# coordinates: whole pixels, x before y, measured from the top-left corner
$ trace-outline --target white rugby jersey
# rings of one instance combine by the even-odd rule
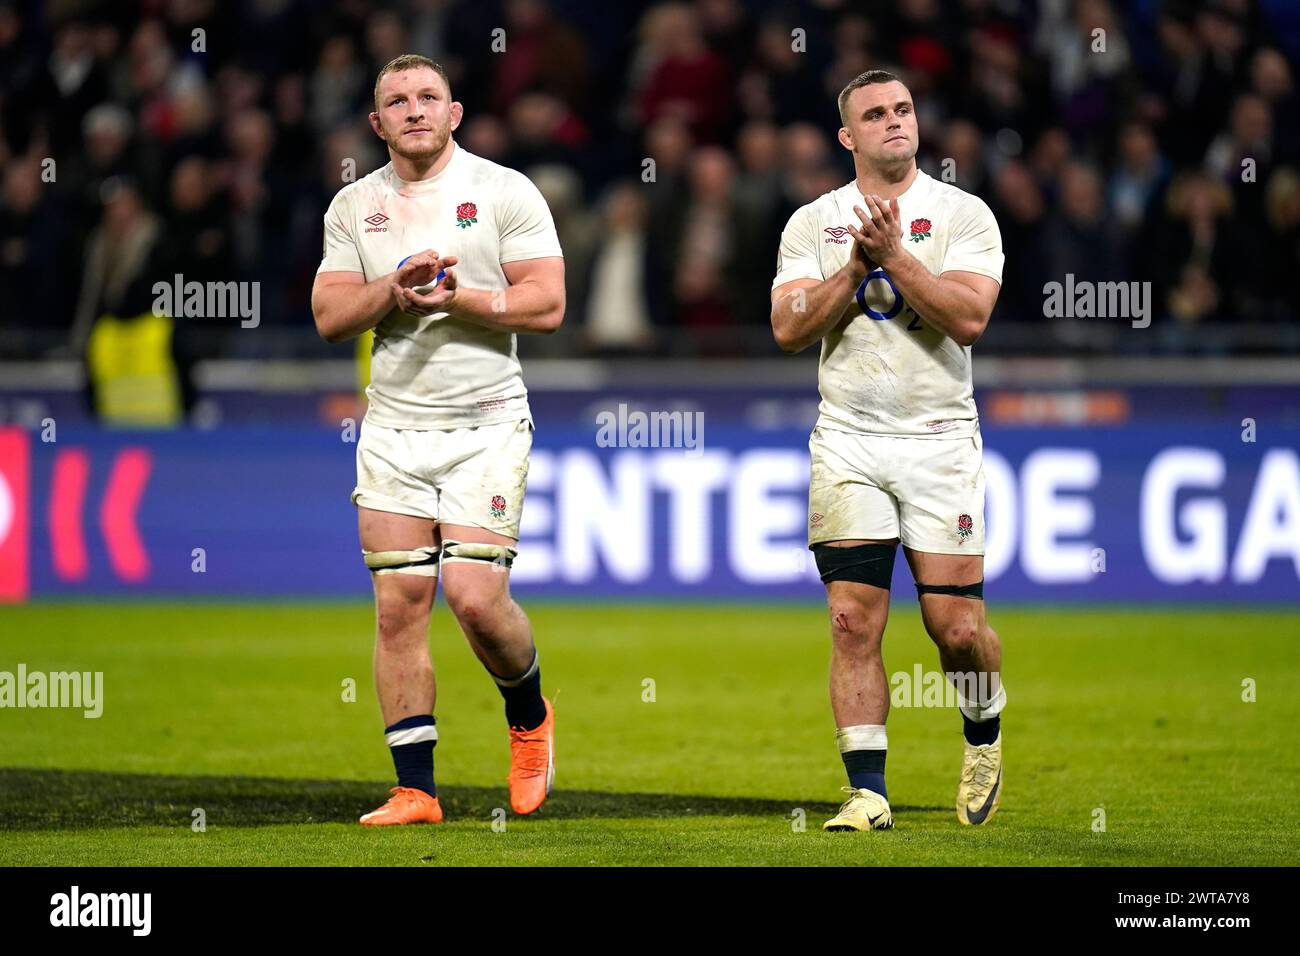
[[[979,426],[972,386],[971,351],[925,323],[895,290],[883,268],[869,275],[843,313],[848,318],[823,338],[819,368],[820,428],[871,434],[954,437],[973,434]],[[915,180],[898,201],[904,243],[908,251],[936,276],[948,271],[974,272],[1000,281],[1004,258],[997,222],[984,201],[918,170]],[[869,208],[853,181],[796,210],[783,231],[773,288],[796,279],[825,280],[847,264],[854,240],[844,227],[859,224],[853,205]]]
[[[360,272],[367,282],[394,271],[405,257],[427,249],[459,257],[454,269],[462,287],[496,291],[508,286],[501,264],[519,260],[562,255],[552,216],[538,188],[523,174],[470,153],[453,142],[453,152],[446,166],[433,178],[412,183],[399,179],[391,163],[339,190],[325,215],[324,258],[317,272]],[[532,418],[513,333],[492,330],[439,313],[419,318],[394,309],[375,328],[367,420],[384,427],[424,430],[473,426]]]

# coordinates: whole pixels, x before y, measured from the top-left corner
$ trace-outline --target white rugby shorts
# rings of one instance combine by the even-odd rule
[[[840,540],[865,539],[900,539],[902,544],[919,552],[984,555],[985,539],[984,508],[985,480],[982,459],[982,439],[977,429],[972,436],[956,438],[869,435],[833,430],[817,426],[810,436],[811,470],[809,505],[809,545]]]
[[[364,422],[357,448],[357,484],[350,498],[355,505],[369,509],[432,519],[439,523],[479,527],[517,540],[532,446],[532,425],[527,419],[486,425],[440,430],[393,429]]]

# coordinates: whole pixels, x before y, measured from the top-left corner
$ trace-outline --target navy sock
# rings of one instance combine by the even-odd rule
[[[419,715],[405,718],[385,728],[385,738],[391,752],[397,774],[399,786],[419,789],[435,797],[433,750],[437,740],[436,720],[432,715]]]
[[[503,678],[492,675],[505,702],[505,713],[508,726],[531,731],[541,725],[546,717],[545,704],[540,690],[541,684],[538,657],[535,651],[532,663],[524,673],[514,678]]]
[[[888,799],[885,783],[885,773],[886,750],[860,750],[844,752],[841,755],[851,786],[857,789],[864,789],[873,791]]]
[[[979,722],[971,720],[963,714],[963,730],[966,741],[973,746],[992,744],[997,738],[1000,731],[1000,716],[996,716],[985,721]]]

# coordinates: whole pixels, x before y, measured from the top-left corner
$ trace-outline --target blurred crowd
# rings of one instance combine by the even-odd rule
[[[1300,294],[1300,114],[1296,91],[1300,6],[1292,0],[1040,0],[818,0],[802,3],[717,0],[598,3],[593,0],[241,0],[0,1],[0,356],[78,354],[98,316],[148,313],[156,280],[260,281],[261,323],[254,333],[229,320],[179,320],[176,336],[184,361],[211,356],[330,355],[313,331],[308,295],[321,252],[323,212],[339,187],[388,161],[367,123],[376,71],[397,54],[417,51],[445,64],[466,118],[454,137],[469,151],[527,172],[550,202],[566,255],[569,311],[561,334],[520,343],[531,354],[773,355],[768,298],[781,228],[795,208],[852,179],[851,157],[837,143],[836,93],[863,69],[893,69],[911,86],[921,126],[921,167],[983,197],[997,212],[1008,262],[998,309],[981,348],[1013,353],[1270,351],[1294,345]],[[1044,282],[1078,280],[1152,282],[1154,321],[1148,330],[1044,317]]]

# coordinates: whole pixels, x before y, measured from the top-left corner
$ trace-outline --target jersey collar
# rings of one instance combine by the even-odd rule
[[[901,202],[905,197],[914,197],[918,196],[928,189],[931,178],[918,166],[917,173],[909,187],[896,198]],[[856,178],[844,186],[851,205],[865,205],[865,196],[857,189]]]
[[[436,174],[431,178],[415,181],[406,181],[399,176],[390,160],[389,167],[389,174],[395,187],[402,195],[418,195],[435,191],[453,169],[459,166],[461,155],[464,151],[454,139],[450,140],[452,147],[452,153],[446,165]]]

